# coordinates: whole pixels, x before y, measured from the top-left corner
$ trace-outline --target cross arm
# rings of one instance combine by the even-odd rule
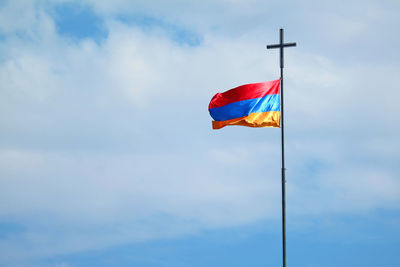
[[[296,43],[294,42],[292,43],[287,43],[280,45],[282,44],[267,45],[267,49],[271,49],[283,47],[291,47],[296,46]]]

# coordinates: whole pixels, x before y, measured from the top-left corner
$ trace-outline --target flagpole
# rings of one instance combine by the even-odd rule
[[[283,74],[284,60],[283,62],[284,54],[284,50],[282,45],[280,48],[280,72],[281,86],[280,90],[281,94],[281,154],[282,160],[281,164],[282,168],[281,170],[282,174],[281,181],[282,187],[281,185],[282,191],[282,241],[283,267],[286,267],[286,190],[285,186],[286,182],[285,177],[285,165],[284,142],[284,101],[283,78]],[[280,44],[283,44],[283,29],[280,29]]]
[[[282,198],[282,249],[283,267],[286,267],[286,191],[285,184],[286,186],[285,171],[285,165],[284,142],[284,92],[283,87],[284,81],[283,77],[284,59],[284,47],[296,46],[296,43],[284,43],[284,33],[282,27],[280,30],[280,43],[273,45],[267,45],[267,49],[280,48],[280,78],[281,86],[280,84],[281,104],[281,154],[282,158],[281,167],[282,165],[281,172]]]

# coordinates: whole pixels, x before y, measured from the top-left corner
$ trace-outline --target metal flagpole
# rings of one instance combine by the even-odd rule
[[[282,177],[281,181],[282,185],[282,237],[283,267],[286,267],[286,196],[285,185],[286,181],[285,176],[285,168],[284,145],[284,102],[283,79],[284,57],[284,47],[296,46],[296,43],[284,43],[284,32],[282,28],[280,30],[280,43],[272,45],[267,45],[267,49],[271,49],[278,48],[280,49],[280,74],[281,86],[280,90],[281,94],[281,146],[282,152],[281,150],[282,160],[282,170],[281,168]]]

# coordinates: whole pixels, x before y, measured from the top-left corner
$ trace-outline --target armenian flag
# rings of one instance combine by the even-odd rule
[[[222,93],[217,93],[211,100],[209,104],[209,112],[214,121],[212,121],[212,125],[213,129],[219,129],[231,125],[238,125],[250,127],[280,127],[280,79],[277,80],[259,83],[248,84],[237,87]]]

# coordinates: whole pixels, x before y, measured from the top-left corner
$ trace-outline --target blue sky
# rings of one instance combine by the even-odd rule
[[[285,41],[298,43],[285,52],[288,266],[400,266],[397,250],[400,244],[399,107],[400,60],[398,30],[400,5],[395,1],[337,1],[333,2],[236,0],[198,1],[93,1],[0,1],[0,266],[279,266],[281,262],[280,199],[280,133],[278,129],[254,129],[243,127],[229,127],[213,132],[207,108],[213,94],[247,83],[273,80],[279,77],[278,51],[265,50],[265,45],[278,42],[279,27],[285,28]]]

